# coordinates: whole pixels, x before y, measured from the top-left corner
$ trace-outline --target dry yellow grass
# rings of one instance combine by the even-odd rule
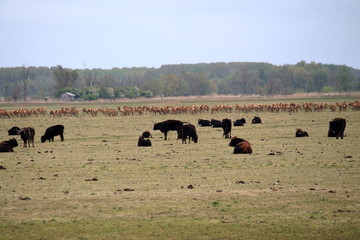
[[[36,131],[35,148],[23,148],[20,142],[14,153],[0,153],[0,164],[8,169],[0,170],[0,239],[51,239],[88,239],[355,239],[360,237],[360,190],[358,186],[360,179],[360,143],[359,138],[360,112],[335,112],[325,111],[313,113],[225,113],[193,115],[157,116],[152,115],[123,117],[87,116],[54,118],[40,117],[1,119],[0,139],[7,140],[6,130],[13,126],[33,126]],[[228,146],[229,140],[222,138],[222,130],[198,127],[199,143],[183,144],[177,139],[175,132],[169,132],[169,141],[164,141],[162,132],[152,130],[153,122],[169,119],[178,119],[196,124],[199,117],[206,119],[238,118],[244,117],[248,122],[244,127],[233,127],[233,135],[247,139],[252,145],[254,152],[250,155],[232,155],[232,148]],[[342,140],[327,137],[328,121],[336,117],[343,117],[347,119],[346,137]],[[60,142],[60,137],[55,137],[55,143],[40,143],[40,137],[47,127],[56,124],[63,124],[65,128],[65,142]],[[144,130],[150,130],[153,136],[151,148],[140,148],[136,146],[138,137]],[[310,138],[295,138],[295,130],[298,126],[309,132]],[[251,126],[250,119],[258,114],[265,124]],[[48,108],[58,108],[58,105],[49,105]],[[102,107],[116,105],[103,104]]]

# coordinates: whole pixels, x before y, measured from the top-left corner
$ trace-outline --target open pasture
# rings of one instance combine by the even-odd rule
[[[2,118],[0,128],[0,141],[8,140],[7,130],[13,126],[33,126],[36,132],[34,148],[24,148],[20,138],[14,153],[0,153],[0,164],[4,169],[0,169],[0,239],[360,239],[360,111],[333,112],[328,109],[320,112],[275,113],[267,112],[229,112],[169,115],[157,115],[151,114],[109,117],[101,114],[95,117],[81,113],[76,117],[58,117],[42,116]],[[230,140],[222,138],[222,129],[197,126],[197,119],[237,119],[244,117],[247,122],[244,127],[233,127],[231,135],[247,139],[254,149],[251,155],[233,155],[233,148],[228,146]],[[161,132],[152,130],[154,123],[168,119],[176,119],[196,125],[199,137],[198,143],[182,144],[180,140],[176,140],[176,132],[170,131],[166,142]],[[346,118],[347,122],[344,139],[327,138],[328,122],[336,117]],[[40,138],[48,126],[59,124],[65,125],[64,143],[58,135],[52,143],[41,143]],[[152,147],[137,147],[137,139],[145,129],[152,133]],[[66,105],[40,105],[48,110],[76,106],[80,110],[84,107],[95,107],[89,103],[70,103]],[[296,128],[301,128],[309,133],[310,137],[295,138]],[[321,99],[320,102],[351,102],[355,99]],[[264,124],[254,125],[249,123],[254,116],[260,116]],[[122,104],[103,104],[97,103],[96,107],[115,107]],[[250,104],[250,102],[229,101],[221,104]],[[216,105],[220,102],[209,101],[190,103]],[[5,105],[0,108],[15,109],[23,106]],[[39,105],[26,104],[26,108],[35,108]],[[309,102],[303,99],[290,102]],[[143,103],[154,106],[159,103]],[[160,103],[162,105],[171,105],[175,103]]]

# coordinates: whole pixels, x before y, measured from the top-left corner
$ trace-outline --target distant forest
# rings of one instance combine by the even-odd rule
[[[34,67],[25,65],[11,68],[0,68],[0,97],[4,97],[6,101],[13,101],[31,99],[38,99],[57,98],[64,92],[72,92],[80,98],[86,100],[93,100],[101,98],[109,99],[120,98],[183,96],[220,94],[243,95],[249,94],[270,95],[285,95],[304,92],[344,92],[360,90],[360,70],[343,65],[324,64],[312,62],[308,63],[301,61],[294,65],[285,65],[279,66],[266,63],[237,62],[225,63],[210,63],[163,65],[159,68],[123,68],[101,69],[97,68],[89,69],[70,69],[64,68],[60,65],[52,67]]]

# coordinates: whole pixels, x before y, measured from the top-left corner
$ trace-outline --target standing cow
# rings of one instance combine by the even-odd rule
[[[181,137],[182,127],[184,122],[177,120],[167,120],[162,122],[156,123],[154,125],[153,130],[160,130],[163,134],[164,132],[164,140],[167,140],[167,135],[168,131],[177,131],[178,135],[178,138],[176,139],[180,139]]]
[[[230,119],[226,118],[222,120],[223,136],[223,137],[227,138],[231,138],[231,134],[232,122]]]
[[[43,136],[41,138],[41,142],[44,143],[47,139],[50,143],[51,140],[53,143],[54,139],[54,136],[56,136],[60,135],[61,141],[64,141],[64,136],[63,134],[64,130],[64,126],[62,125],[53,125],[55,126],[48,127],[45,132]]]
[[[340,136],[342,140],[344,136],[344,133],[346,125],[346,120],[343,118],[335,118],[335,119],[329,122],[328,138],[329,137],[336,137],[336,138],[337,140]]]
[[[34,147],[34,140],[35,132],[34,128],[30,127],[26,127],[19,130],[19,134],[21,137],[24,143],[24,147],[30,147],[30,143],[32,143],[32,147]]]
[[[191,124],[185,124],[187,125],[183,125],[182,130],[182,143],[186,143],[186,139],[188,138],[190,144],[190,139],[196,143],[197,143],[198,139],[198,135],[197,135],[195,126]]]
[[[18,143],[16,139],[14,138],[11,139],[6,141],[1,142],[0,145],[0,152],[14,152],[13,148],[18,146]]]

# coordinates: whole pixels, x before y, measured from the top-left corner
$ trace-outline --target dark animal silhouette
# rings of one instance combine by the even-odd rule
[[[309,136],[307,132],[302,130],[302,129],[299,128],[297,129],[296,130],[295,136],[298,137],[309,137]]]
[[[208,120],[199,119],[198,121],[198,125],[200,125],[202,127],[208,126],[212,126],[211,122]]]
[[[212,119],[211,122],[212,127],[215,128],[221,128],[222,126],[222,122],[219,120]]]
[[[14,138],[11,139],[6,141],[1,142],[0,145],[0,152],[14,152],[13,148],[18,146],[18,143],[16,139]]]
[[[142,133],[142,137],[145,138],[152,138],[152,136],[150,132],[149,131],[145,131]]]
[[[156,123],[154,125],[153,130],[160,130],[163,134],[164,132],[164,140],[167,140],[167,135],[168,131],[177,131],[178,135],[178,138],[176,139],[180,139],[181,138],[181,134],[182,128],[184,122],[177,120],[167,120],[162,122]]]
[[[243,118],[235,120],[233,125],[236,126],[244,126],[244,125],[246,122],[247,121]]]
[[[41,138],[41,142],[44,143],[47,139],[50,143],[51,140],[53,143],[54,139],[54,136],[56,136],[60,135],[61,141],[64,141],[64,126],[62,125],[53,125],[55,126],[48,127],[45,132],[43,136]]]
[[[146,147],[148,146],[152,146],[152,144],[150,140],[151,139],[145,139],[144,137],[140,136],[138,140],[138,146],[142,146]]]
[[[232,122],[230,119],[226,118],[222,120],[223,136],[223,137],[227,138],[231,138],[231,134]]]
[[[34,140],[35,132],[34,128],[30,127],[27,127],[20,129],[19,134],[24,143],[24,147],[30,147],[30,145],[31,143],[33,148],[34,146]]]
[[[261,117],[255,116],[252,120],[252,122],[250,123],[255,124],[261,124],[262,122],[260,118]]]
[[[246,141],[245,139],[239,138],[235,136],[231,139],[231,140],[229,144],[229,146],[235,147],[238,143]]]
[[[346,125],[346,120],[343,118],[335,118],[335,119],[329,122],[328,138],[329,137],[336,137],[336,138],[337,140],[340,136],[342,140],[344,136],[344,133]]]
[[[198,139],[198,135],[197,135],[195,126],[191,124],[184,124],[182,128],[182,143],[186,143],[186,139],[188,138],[190,144],[190,139],[196,143],[197,143]]]
[[[234,147],[234,154],[251,154],[252,152],[252,148],[249,142],[247,141],[243,141],[239,143]]]
[[[19,135],[20,128],[16,126],[12,127],[12,128],[8,130],[8,135]]]

